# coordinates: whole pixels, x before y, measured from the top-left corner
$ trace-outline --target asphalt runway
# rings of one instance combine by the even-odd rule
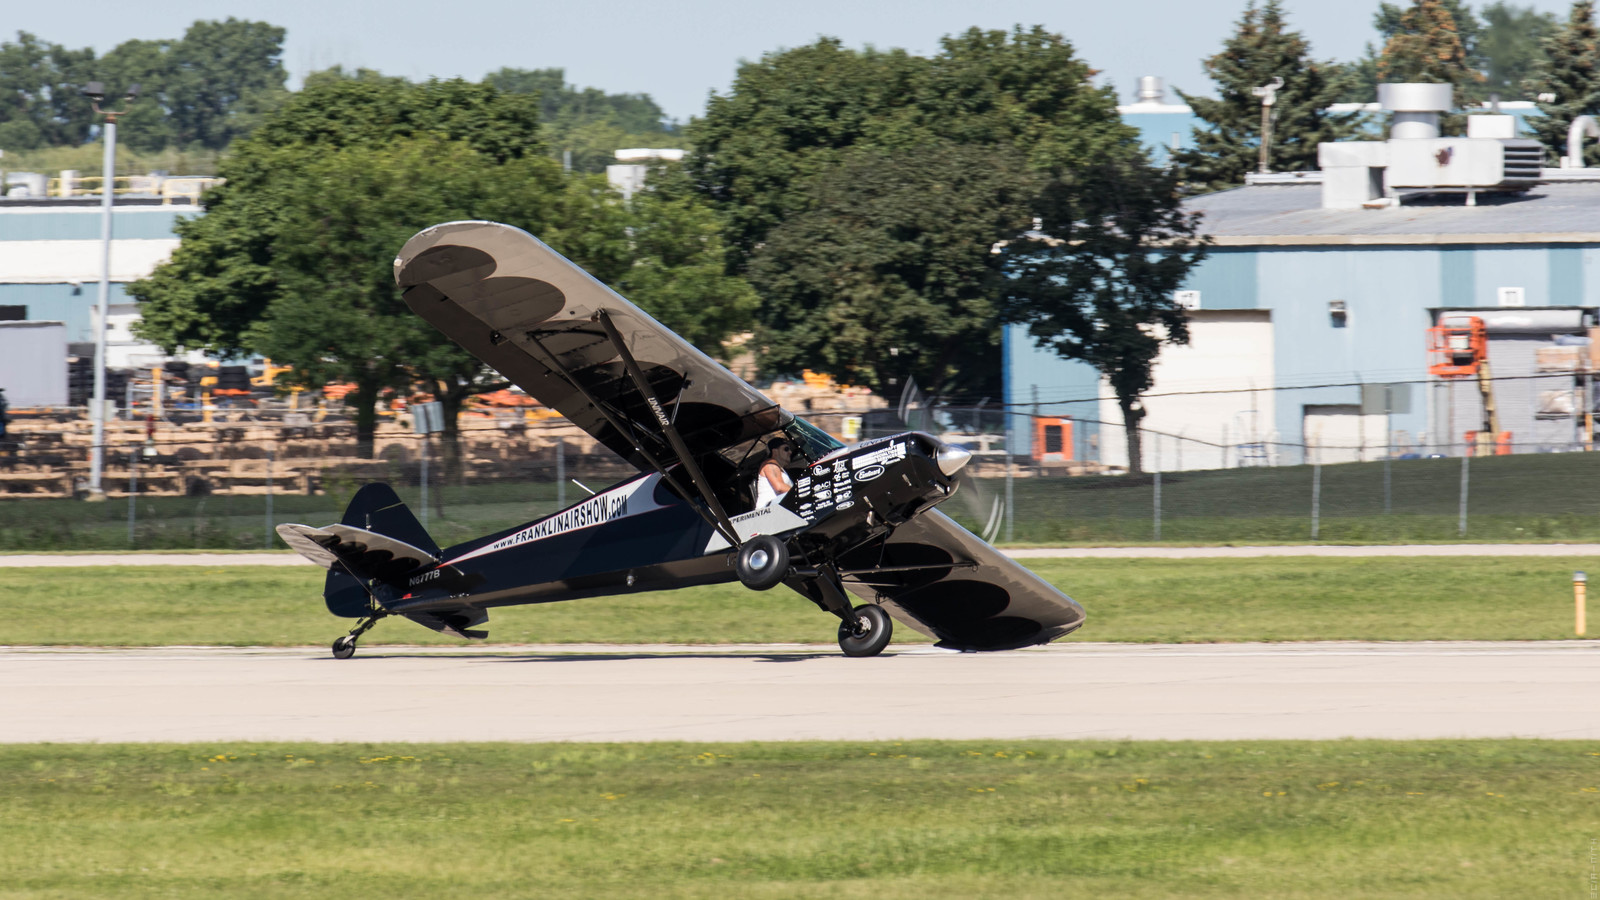
[[[114,650],[0,649],[0,742],[307,740],[365,742],[471,740],[568,741],[851,739],[1253,739],[1520,737],[1600,739],[1600,641],[1536,643],[1474,643],[1151,645],[1069,644],[999,654],[956,654],[919,646],[873,659],[846,659],[832,647],[505,647],[474,651],[372,647],[343,662],[322,649],[173,648]]]
[[[1289,557],[1452,557],[1475,556],[1556,557],[1600,555],[1600,544],[1541,544],[1344,545],[1263,545],[1259,546],[1018,548],[1000,551],[1014,559],[1062,558],[1159,559]],[[84,567],[122,565],[145,566],[266,566],[311,565],[294,552],[223,553],[219,552],[171,553],[0,554],[0,567]]]

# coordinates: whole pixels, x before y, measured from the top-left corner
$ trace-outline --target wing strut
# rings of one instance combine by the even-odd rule
[[[676,428],[674,419],[667,416],[654,392],[606,311],[602,309],[596,312],[595,317],[601,324],[614,348],[618,352],[631,379],[651,410],[672,448],[714,517],[716,526],[735,548],[741,545],[734,527]]]
[[[631,443],[633,447],[660,476],[670,484],[677,484],[677,479],[672,476],[661,462],[647,449],[630,428],[623,424],[606,407],[597,400],[581,381],[571,376],[554,353],[548,350],[531,331],[526,337],[548,360],[549,367],[573,388],[583,395],[617,432]],[[723,514],[720,505],[716,506],[714,513],[691,504],[705,519],[735,547],[740,545],[736,532],[728,522],[724,513],[719,521],[716,514]],[[630,355],[625,357],[626,361],[632,363]],[[689,467],[693,462],[684,457]],[[608,334],[612,333],[607,322]],[[699,474],[696,467],[692,473]],[[671,433],[676,438],[676,430]]]

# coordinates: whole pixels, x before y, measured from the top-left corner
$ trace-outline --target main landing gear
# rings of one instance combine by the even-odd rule
[[[741,545],[735,561],[735,570],[740,581],[748,588],[762,591],[771,589],[781,583],[788,574],[790,557],[786,543],[771,535],[758,535]]]
[[[359,637],[372,627],[379,620],[387,615],[386,613],[377,613],[363,620],[346,635],[335,640],[332,645],[332,655],[337,659],[348,659],[354,655]]]
[[[865,604],[853,607],[833,566],[820,566],[806,574],[804,580],[817,591],[812,596],[819,606],[839,617],[838,641],[842,651],[848,657],[869,657],[878,655],[886,648],[892,637],[893,623],[887,613],[877,604]],[[735,556],[734,567],[740,583],[754,590],[769,590],[791,576],[789,548],[786,543],[772,535],[758,535],[745,542]],[[335,656],[340,652],[336,644]]]
[[[842,620],[838,632],[838,642],[845,655],[851,657],[868,657],[878,655],[887,647],[892,636],[892,620],[881,607],[873,604],[864,604],[853,608],[853,620]]]

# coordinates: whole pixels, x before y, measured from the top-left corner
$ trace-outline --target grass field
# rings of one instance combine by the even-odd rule
[[[1572,637],[1571,572],[1600,564],[1595,558],[1498,558],[1231,559],[1225,560],[1031,560],[1031,567],[1085,605],[1089,623],[1068,640],[1149,642],[1335,640],[1533,640]],[[308,564],[304,568],[200,567],[21,568],[0,570],[8,600],[0,624],[0,645],[315,645],[328,643],[351,624],[327,614],[320,598],[322,571]],[[724,586],[493,610],[488,628],[495,643],[622,642],[724,643],[735,642],[831,642],[835,620],[784,588],[762,593]],[[362,639],[366,644],[460,644],[407,621],[384,622]],[[901,627],[894,638],[899,643],[923,640],[914,631]]]
[[[1317,541],[1351,543],[1469,541],[1600,540],[1600,500],[1572,486],[1600,482],[1600,454],[1528,454],[1470,461],[1467,532],[1458,531],[1462,465],[1459,459],[1396,460],[1390,465],[1387,492],[1382,461],[1322,466]],[[268,524],[293,521],[321,524],[337,521],[357,484],[329,474],[324,495],[275,494],[270,518],[263,495],[143,498],[137,502],[134,536],[130,543],[126,499],[93,504],[66,499],[0,501],[0,550],[225,548],[255,550],[279,545]],[[1162,475],[1161,543],[1267,543],[1312,541],[1312,469],[1308,465],[1170,473]],[[1014,543],[1156,543],[1153,476],[1015,478]],[[438,487],[432,491],[430,529],[445,546],[542,516],[558,509],[554,483],[526,481]],[[970,488],[943,508],[969,527],[978,527]],[[398,492],[415,508],[420,504],[419,492],[396,482]],[[984,480],[991,496],[1003,496],[1003,479]],[[568,485],[566,500],[578,500],[579,489]],[[607,479],[588,479],[599,488]]]
[[[165,897],[835,897],[839,898],[1030,897],[1475,898],[1587,896],[1600,824],[1600,743],[1523,741],[1114,743],[1109,742],[975,742],[563,745],[325,745],[289,744],[0,746],[0,898]]]

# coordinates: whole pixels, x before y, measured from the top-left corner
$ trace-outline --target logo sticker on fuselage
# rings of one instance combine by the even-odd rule
[[[858,482],[866,482],[871,481],[883,475],[885,470],[883,466],[875,464],[861,469],[855,473],[854,480]]]

